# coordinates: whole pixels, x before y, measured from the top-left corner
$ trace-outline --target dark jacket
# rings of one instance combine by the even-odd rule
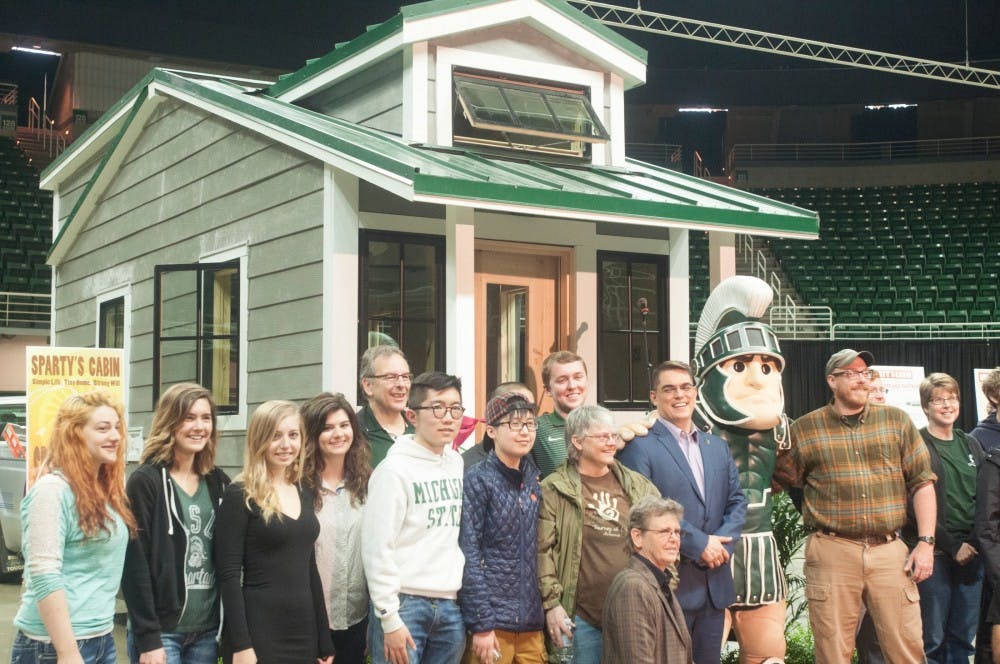
[[[951,536],[945,528],[948,506],[946,498],[946,483],[943,464],[932,437],[924,427],[920,432],[929,453],[931,467],[937,478],[934,484],[937,504],[935,538],[935,549],[945,553],[953,559],[964,542]],[[911,498],[907,504],[907,521],[902,530],[903,539],[911,547],[916,545],[918,536],[916,519]],[[976,439],[964,434],[956,429],[954,434],[956,438],[962,434],[968,443],[969,449],[977,468],[981,467],[985,455],[983,450]],[[978,549],[974,534],[970,532],[968,542]]]
[[[977,425],[969,434],[976,438],[982,446],[985,451],[989,452],[1000,446],[1000,422],[997,421],[997,412],[992,412]]]
[[[541,494],[538,470],[529,455],[523,458],[518,470],[506,467],[492,451],[483,461],[467,470],[464,480],[462,516],[459,543],[466,559],[462,587],[458,597],[465,625],[473,633],[499,629],[516,632],[540,631],[545,624],[538,584],[537,567],[538,563],[537,542],[538,513]]]
[[[138,652],[146,652],[162,647],[161,633],[173,631],[181,617],[186,600],[184,567],[188,543],[187,534],[179,514],[181,507],[169,478],[169,468],[165,465],[143,464],[134,471],[127,482],[126,489],[138,528],[137,537],[129,540],[123,572],[122,589]],[[230,478],[217,467],[204,476],[213,504],[218,507]]]
[[[975,534],[979,547],[979,554],[983,559],[988,579],[996,586],[1000,585],[1000,448],[991,451],[985,458],[980,466],[977,479]]]

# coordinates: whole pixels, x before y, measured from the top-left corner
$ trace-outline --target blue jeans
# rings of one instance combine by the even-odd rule
[[[603,646],[603,635],[601,631],[588,623],[578,615],[573,618],[575,626],[573,630],[573,664],[600,664]]]
[[[184,633],[160,633],[161,641],[166,654],[167,664],[216,664],[218,658],[217,629],[212,629],[200,632]],[[133,633],[130,628],[127,633],[127,646],[130,664],[138,664],[140,655],[135,642]]]
[[[923,631],[924,650],[930,664],[943,664],[968,663],[975,650],[972,643],[977,631],[983,574],[983,567],[979,558],[975,558],[964,566],[959,565],[948,555],[935,555],[932,576],[918,584]]]
[[[51,643],[45,643],[31,639],[18,630],[14,640],[11,653],[11,664],[55,664],[57,660],[55,649]],[[86,664],[116,664],[117,658],[114,640],[112,633],[101,636],[77,640],[77,644],[81,657]]]
[[[416,650],[408,650],[410,664],[456,664],[464,653],[466,633],[460,610],[455,600],[431,598],[405,594],[399,594],[399,615],[416,645]],[[387,661],[384,655],[384,635],[380,620],[372,608],[369,621],[368,639],[371,664],[383,664]]]

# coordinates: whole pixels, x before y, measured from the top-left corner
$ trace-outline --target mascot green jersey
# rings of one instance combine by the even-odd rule
[[[773,507],[771,489],[778,449],[788,445],[782,381],[784,361],[776,334],[761,318],[772,301],[772,290],[763,280],[747,276],[734,276],[720,283],[711,293],[700,318],[696,337],[694,367],[700,387],[695,417],[696,425],[726,440],[739,471],[741,484],[748,501],[747,519],[733,557],[732,565],[737,601],[731,608],[733,622],[740,644],[741,662],[781,661],[785,654],[784,626],[786,583],[771,525]]]

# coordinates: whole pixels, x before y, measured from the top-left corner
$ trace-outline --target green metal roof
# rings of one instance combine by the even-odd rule
[[[358,175],[413,200],[531,213],[545,216],[733,231],[804,238],[818,238],[819,222],[817,213],[635,160],[628,160],[623,168],[536,162],[525,156],[506,158],[459,148],[406,144],[401,138],[283,102],[263,93],[222,80],[194,80],[158,68],[143,80],[153,93],[176,97],[299,150],[306,144],[311,153],[349,171],[356,165]],[[97,181],[142,104],[149,102],[150,90],[143,88],[121,102],[135,104],[126,122],[113,139],[91,182]],[[50,255],[55,251],[69,227],[82,222],[76,214],[90,192],[90,184],[53,244]],[[69,151],[57,163],[73,156]]]
[[[336,65],[403,30],[404,22],[495,4],[499,0],[431,0],[401,7],[400,13],[384,22],[370,27],[366,32],[323,56],[310,61],[300,69],[282,76],[266,90],[269,95],[278,97]],[[594,34],[598,38],[615,46],[645,64],[648,56],[646,50],[563,0],[538,0]]]

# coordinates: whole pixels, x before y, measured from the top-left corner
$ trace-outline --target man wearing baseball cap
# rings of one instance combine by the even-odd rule
[[[804,489],[803,517],[806,527],[813,530],[806,545],[806,591],[817,662],[850,663],[863,599],[871,613],[887,662],[924,662],[919,594],[915,584],[929,577],[933,569],[936,504],[929,455],[919,433],[906,414],[893,406],[869,406],[868,399],[873,358],[871,352],[845,349],[832,355],[826,365],[826,380],[834,396],[829,404],[799,418],[791,427],[792,449],[779,457],[779,482]],[[897,533],[906,521],[907,500],[912,500],[917,523],[918,543],[911,553]]]
[[[538,469],[529,454],[534,444],[537,428],[533,404],[521,392],[511,391],[496,396],[489,401],[485,411],[486,431],[494,443],[486,458],[466,471],[463,492],[463,506],[459,542],[467,562],[458,599],[467,630],[472,634],[463,663],[509,664],[513,662],[543,664],[546,658],[543,631],[545,620],[538,585],[538,560],[537,537],[540,490]]]

